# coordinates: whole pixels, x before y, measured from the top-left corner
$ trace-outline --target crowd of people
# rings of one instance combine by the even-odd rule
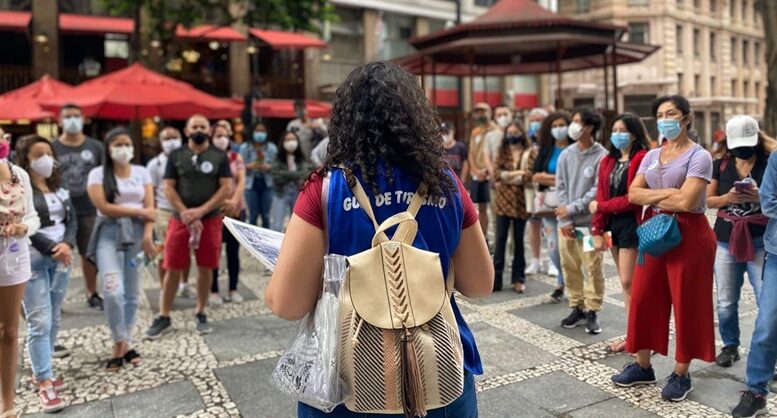
[[[777,156],[777,142],[761,131],[755,118],[739,115],[727,121],[725,141],[712,154],[693,140],[693,110],[684,96],[665,96],[652,105],[660,139],[653,142],[640,116],[625,112],[608,121],[593,109],[560,110],[534,109],[521,117],[507,106],[475,105],[467,141],[458,141],[454,125],[440,122],[413,77],[392,64],[372,63],[356,69],[337,92],[331,124],[309,118],[302,102],[297,107],[297,118],[274,140],[264,124],[256,122],[246,143],[235,144],[231,124],[192,114],[182,131],[169,125],[158,132],[161,153],[144,166],[135,164],[132,133],[124,127],[113,128],[99,141],[83,134],[84,117],[79,106],[65,105],[59,113],[63,134],[52,142],[35,134],[17,139],[13,159],[9,135],[0,139],[0,378],[3,418],[14,417],[14,374],[17,368],[18,311],[23,310],[27,320],[27,348],[43,411],[55,413],[66,406],[58,391],[66,384],[52,367],[52,358],[70,355],[57,341],[62,306],[77,250],[85,278],[86,304],[104,312],[113,343],[104,369],[116,372],[144,361],[133,342],[142,266],[158,259],[161,292],[159,312],[143,336],[156,340],[173,328],[170,313],[176,296],[197,298],[193,324],[202,335],[211,331],[206,307],[239,302],[240,245],[224,227],[224,216],[287,233],[265,297],[268,307],[282,318],[297,319],[312,311],[319,291],[324,253],[352,255],[368,249],[378,223],[404,211],[411,198],[389,200],[355,218],[359,205],[340,204],[353,196],[353,184],[364,184],[367,196],[428,193],[416,216],[419,246],[440,255],[442,271],[454,270],[454,288],[467,297],[482,297],[501,289],[508,269],[512,292],[525,294],[529,275],[545,274],[557,278],[549,302],[568,302],[569,315],[559,312],[559,326],[599,334],[604,326],[599,317],[605,294],[604,259],[608,251],[616,266],[628,319],[626,337],[612,342],[611,351],[632,353],[635,360],[611,378],[614,385],[626,387],[657,382],[650,356],[668,353],[671,311],[675,321],[675,367],[661,393],[664,399],[682,402],[693,388],[689,365],[695,359],[730,367],[740,359],[739,302],[746,274],[760,308],[748,357],[747,384],[733,415],[746,418],[766,411],[765,397],[777,363]],[[483,371],[473,335],[452,299],[463,359],[464,381],[462,396],[427,416],[477,416],[472,376]],[[648,220],[662,214],[671,216],[683,240],[658,256],[644,253],[639,233]],[[226,245],[227,292],[219,288],[222,243]],[[725,346],[716,353],[713,296],[717,286],[718,331]],[[301,416],[325,416],[313,408],[300,403]],[[713,228],[705,215],[708,209],[718,210]],[[187,283],[193,257],[196,265],[192,286]],[[342,406],[332,416],[355,417]]]

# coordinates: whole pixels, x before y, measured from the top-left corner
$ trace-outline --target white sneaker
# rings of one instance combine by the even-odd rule
[[[530,275],[535,275],[539,273],[541,269],[541,266],[539,262],[535,260],[533,260],[530,265],[525,271],[525,274]]]
[[[217,293],[211,293],[208,299],[209,305],[212,306],[218,306],[223,304],[224,302],[221,296]]]
[[[552,263],[550,263],[548,269],[548,273],[547,271],[548,276],[557,277],[559,274],[559,272],[555,265]]]
[[[192,293],[190,288],[188,284],[186,283],[180,283],[178,289],[177,296],[179,297],[186,298],[190,298],[192,297]]]
[[[229,297],[231,302],[234,303],[242,303],[244,302],[244,298],[239,293],[235,291],[236,292],[230,292]]]

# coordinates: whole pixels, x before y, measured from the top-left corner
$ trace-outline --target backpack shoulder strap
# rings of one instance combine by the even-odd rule
[[[331,174],[331,171],[326,173],[328,174],[322,179],[321,208],[322,206],[322,226],[323,226],[327,255],[329,252],[329,241],[328,218],[328,212],[329,190]]]

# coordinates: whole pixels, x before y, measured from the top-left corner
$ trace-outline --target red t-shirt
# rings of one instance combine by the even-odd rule
[[[304,186],[297,199],[293,212],[308,223],[320,229],[323,229],[323,213],[321,205],[321,196],[323,183],[322,178],[314,174],[308,182]],[[462,229],[466,229],[478,222],[478,213],[469,195],[466,191],[458,176],[454,176],[462,199],[464,214],[463,225]]]

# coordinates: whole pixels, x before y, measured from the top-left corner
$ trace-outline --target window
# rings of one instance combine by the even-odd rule
[[[678,90],[680,94],[684,94],[684,78],[683,73],[677,73],[677,76]]]
[[[694,29],[693,32],[693,43],[694,55],[696,56],[700,56],[700,33],[699,29]]]
[[[712,15],[713,14],[717,13],[717,4],[718,0],[709,0],[710,2],[709,8]]]
[[[761,63],[761,46],[760,42],[754,42],[754,57],[755,65],[760,65]]]
[[[744,22],[748,21],[748,0],[741,0],[741,21]]]
[[[731,79],[731,95],[732,97],[736,97],[738,96],[737,91],[737,80],[733,79],[732,81]]]
[[[495,0],[475,0],[475,4],[476,6],[487,7],[492,7],[495,2]]]
[[[759,101],[760,103],[762,91],[761,90],[761,83],[759,82],[755,82],[755,96]]]
[[[745,82],[744,80],[744,87],[743,96],[746,98],[750,96],[750,82],[746,80]]]
[[[697,97],[701,96],[702,93],[701,88],[701,79],[700,75],[696,74],[698,75],[694,75],[694,89],[693,96]]]
[[[694,0],[694,8],[698,9],[701,8],[701,0]]]
[[[714,33],[710,33],[710,58],[712,62],[715,62],[717,57],[717,43],[716,34]]]
[[[717,80],[715,76],[710,77],[710,96],[717,96],[718,94],[717,84]]]
[[[749,41],[743,39],[742,44],[742,56],[743,64],[747,65],[748,63],[749,65]]]
[[[711,112],[710,117],[711,123],[711,127],[714,131],[722,128],[720,114],[719,112]]]
[[[649,0],[628,0],[628,6],[632,7],[641,6],[648,6],[649,4]]]
[[[676,49],[677,53],[682,53],[683,51],[684,37],[683,26],[681,25],[677,25],[676,28]]]
[[[731,21],[734,21],[735,20],[735,16],[736,6],[735,4],[736,0],[729,0],[729,17]]]
[[[737,47],[738,43],[736,38],[732,36],[731,41],[730,49],[731,51],[731,63],[736,65],[737,61],[737,55],[738,57],[737,51]]]
[[[647,44],[649,40],[649,34],[648,32],[649,28],[648,23],[644,22],[633,22],[628,25],[629,42],[637,44]]]
[[[578,0],[576,1],[577,7],[577,13],[586,13],[590,11],[590,0]]]

